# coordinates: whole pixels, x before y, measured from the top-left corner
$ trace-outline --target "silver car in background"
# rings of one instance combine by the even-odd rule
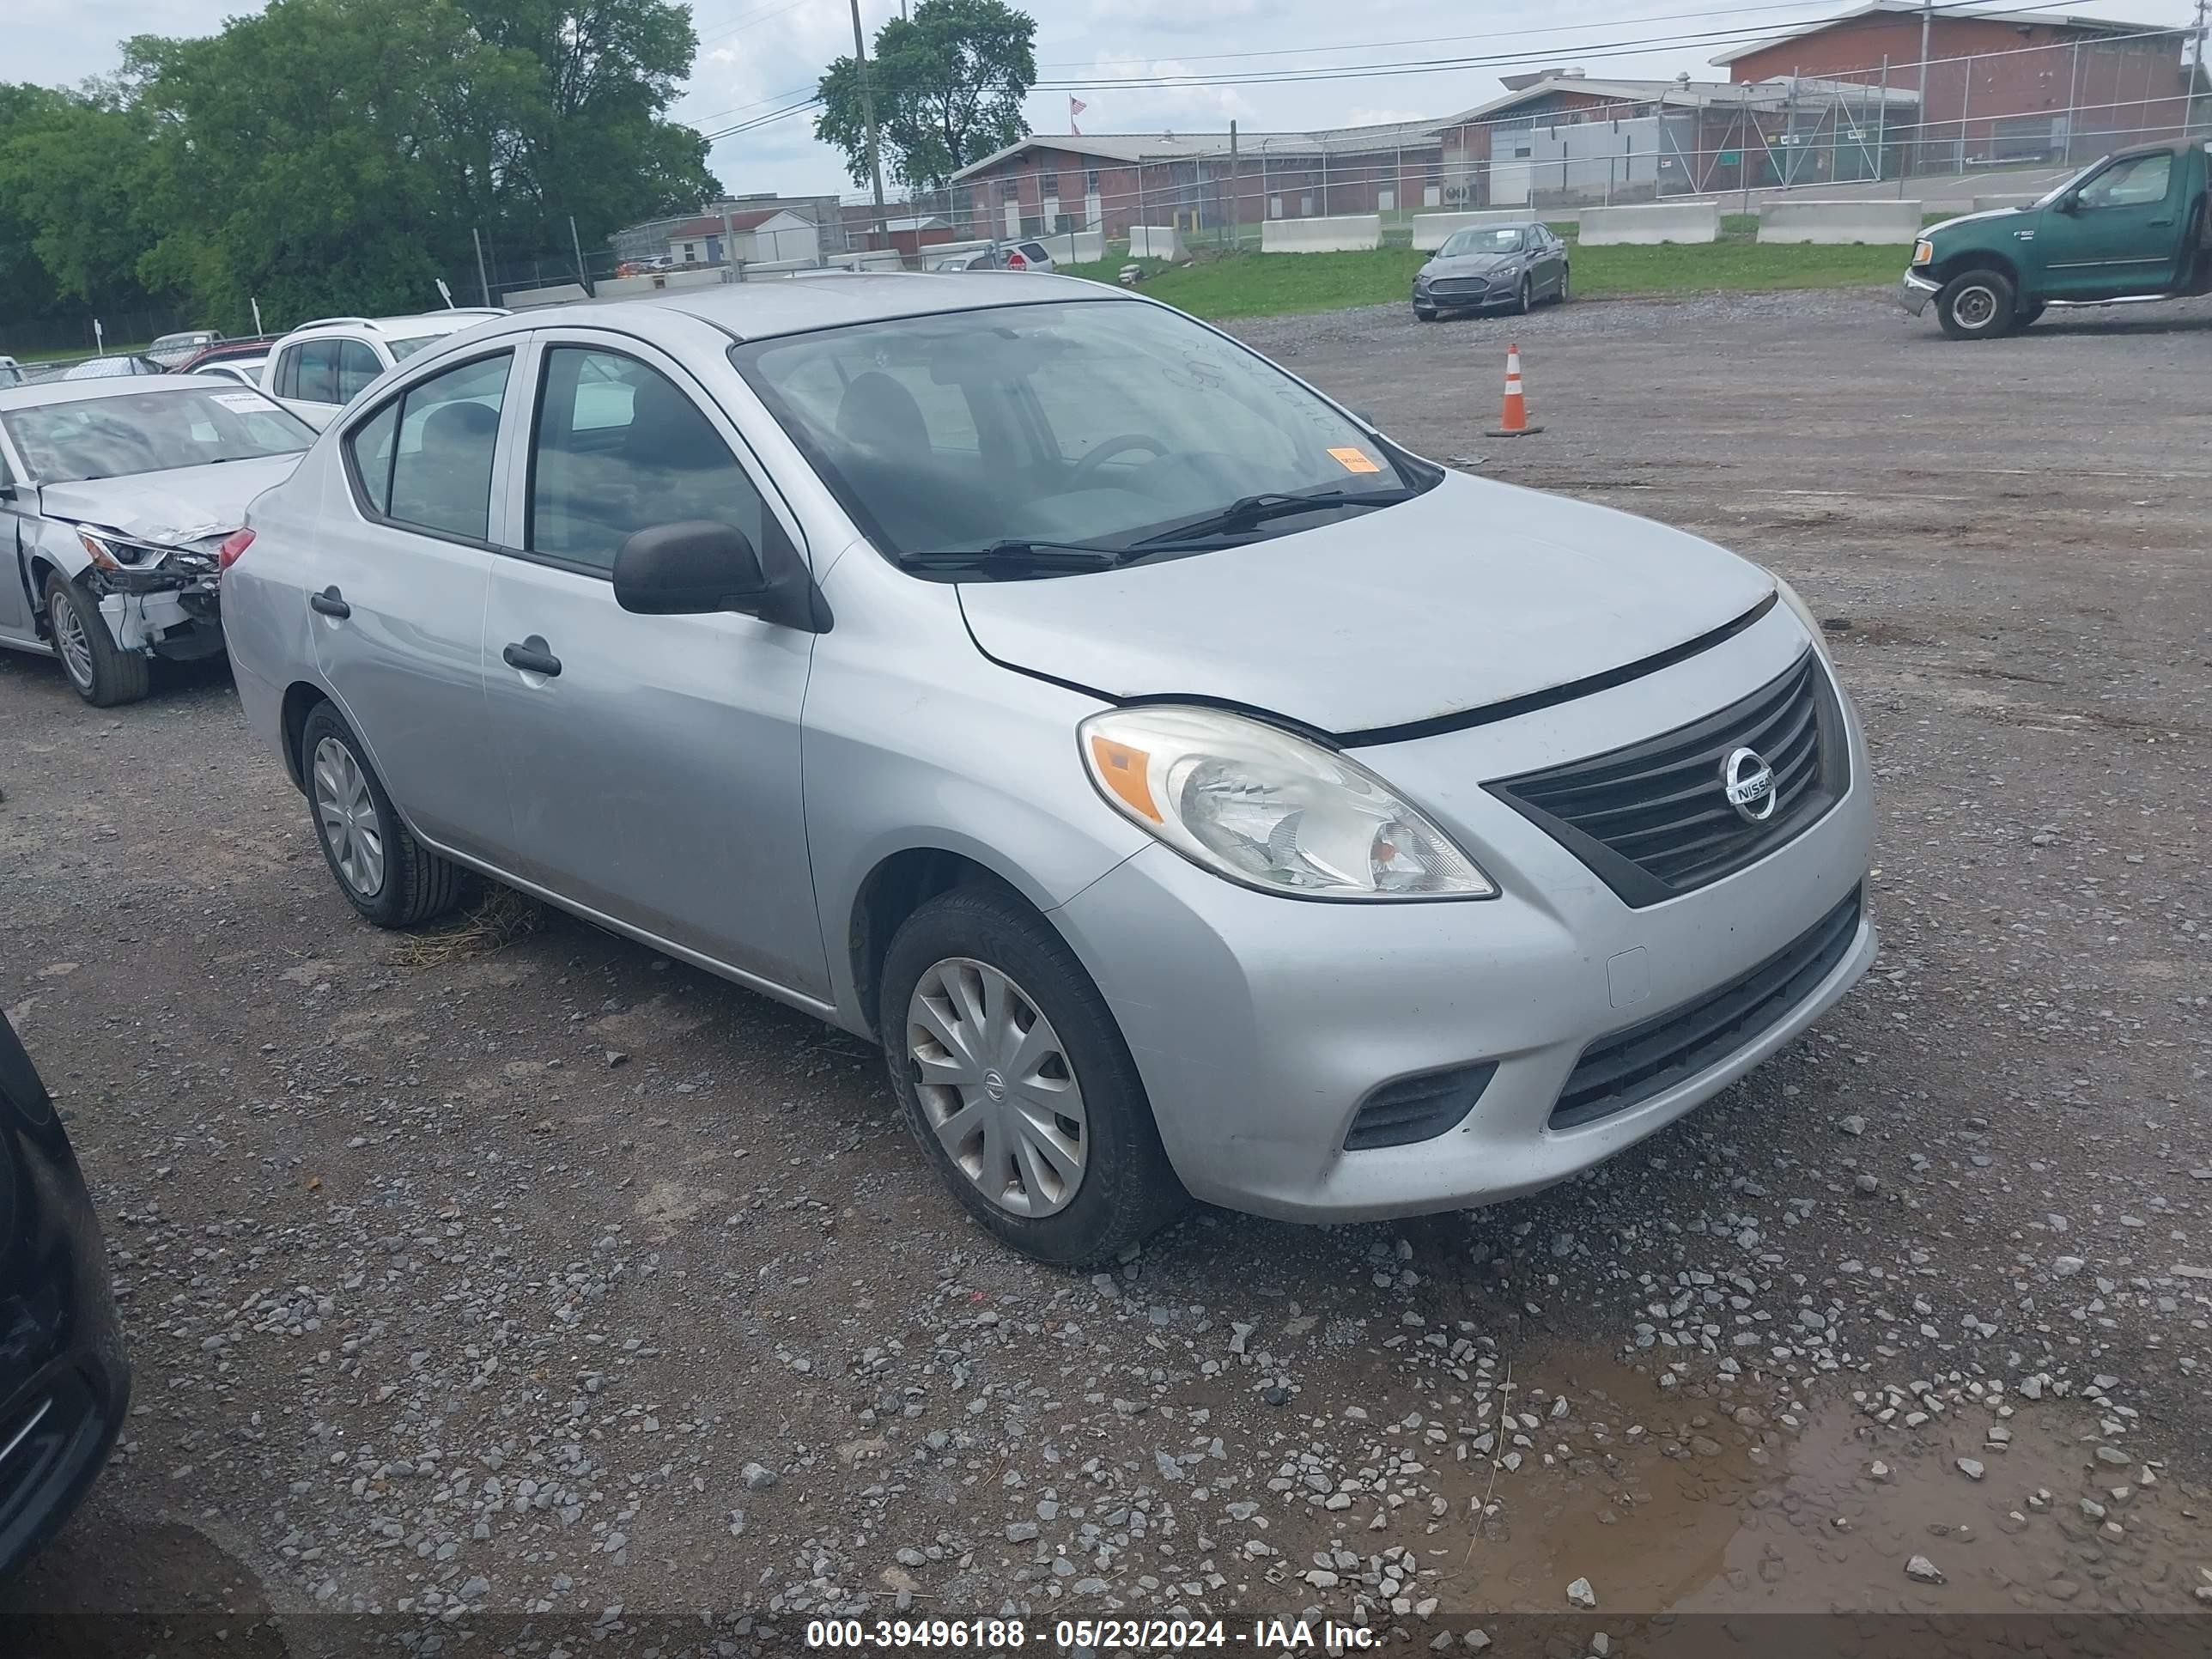
[[[1436,467],[1225,335],[1121,290],[1049,276],[884,274],[674,293],[491,321],[436,343],[364,391],[226,551],[223,616],[245,711],[301,789],[338,890],[371,921],[404,927],[456,903],[465,872],[480,872],[879,1042],[917,1139],[973,1215],[1013,1246],[1061,1263],[1110,1259],[1193,1197],[1280,1218],[1351,1220],[1477,1206],[1550,1185],[1660,1129],[1775,1052],[1844,995],[1876,951],[1866,906],[1870,782],[1859,729],[1802,605],[1768,572],[1680,532]]]
[[[243,525],[251,498],[288,476],[316,434],[255,390],[201,377],[159,375],[38,383],[0,390],[0,647],[58,656],[76,691],[97,707],[131,702],[147,694],[151,659],[194,659],[222,651],[216,577],[220,544]]]

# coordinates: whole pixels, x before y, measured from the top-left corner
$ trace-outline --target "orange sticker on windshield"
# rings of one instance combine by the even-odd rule
[[[1331,447],[1328,452],[1347,471],[1357,474],[1376,473],[1382,471],[1381,466],[1358,447]]]

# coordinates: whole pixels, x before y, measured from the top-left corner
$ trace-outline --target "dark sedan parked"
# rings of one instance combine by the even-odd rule
[[[1429,322],[1445,311],[1507,307],[1524,314],[1540,300],[1566,301],[1571,294],[1568,246],[1542,224],[1533,222],[1474,227],[1455,233],[1415,276],[1411,300],[1416,319]]]
[[[10,1577],[68,1517],[102,1468],[128,1411],[129,1382],[97,1220],[64,1131],[38,1074],[4,1016],[0,1014],[0,1583]]]

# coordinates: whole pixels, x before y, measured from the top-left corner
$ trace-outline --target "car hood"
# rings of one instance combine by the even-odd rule
[[[40,492],[40,510],[46,516],[113,531],[125,538],[153,544],[183,546],[228,533],[245,524],[247,505],[258,495],[287,478],[302,457],[294,453],[116,477],[42,486]]]
[[[1972,222],[2014,216],[2036,210],[2028,206],[2008,206],[1962,215],[1924,227],[1918,234],[1921,239],[1928,239],[1940,233]]]
[[[1484,252],[1430,259],[1421,269],[1420,274],[1433,278],[1486,275],[1516,264],[1527,256],[1522,252]]]
[[[1742,616],[1774,590],[1766,572],[1698,538],[1607,508],[1455,473],[1415,500],[1259,542],[1109,572],[1015,581],[962,582],[959,592],[969,629],[983,653],[1008,666],[1087,690],[1110,700],[1181,696],[1257,708],[1340,736],[1452,716],[1618,669],[1677,647]]]

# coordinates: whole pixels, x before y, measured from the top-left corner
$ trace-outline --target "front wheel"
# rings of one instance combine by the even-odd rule
[[[1532,308],[1533,300],[1533,282],[1530,276],[1524,275],[1521,280],[1516,298],[1515,313],[1520,315],[1527,315]]]
[[[1975,340],[2001,337],[2014,327],[2016,300],[2014,284],[2002,273],[1988,269],[1965,271],[1948,283],[1936,297],[1937,320],[1946,335],[1955,340]]]
[[[1109,1006],[1079,961],[1048,923],[1009,891],[965,886],[923,904],[896,933],[884,960],[878,1018],[893,1085],[916,1139],[959,1200],[986,1229],[1017,1249],[1048,1263],[1079,1267],[1108,1261],[1166,1223],[1188,1201],[1164,1154],[1141,1082]]]
[[[1413,307],[1413,315],[1418,322],[1432,322],[1437,319],[1438,313],[1437,308],[1417,304]]]
[[[73,688],[84,701],[94,707],[111,707],[143,699],[150,687],[149,665],[146,656],[121,649],[115,642],[94,598],[82,587],[56,573],[49,576],[46,592],[48,618],[55,647]]]
[[[404,824],[349,728],[331,703],[322,702],[307,715],[301,738],[301,774],[307,782],[317,837],[338,888],[358,913],[381,928],[415,927],[454,908],[461,897],[463,873],[459,867],[420,845]]]
[[[1571,267],[1563,264],[1560,272],[1557,296],[1558,302],[1564,305],[1571,299]]]

